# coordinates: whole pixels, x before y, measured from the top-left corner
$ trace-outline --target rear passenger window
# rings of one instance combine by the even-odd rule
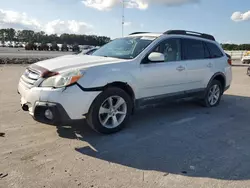
[[[206,42],[206,46],[207,46],[210,52],[210,57],[213,58],[218,58],[223,56],[223,53],[221,51],[218,47],[218,46],[212,43]]]
[[[190,39],[183,39],[184,57],[185,60],[191,60],[206,59],[204,58],[208,55],[204,53],[206,52],[205,51],[204,46],[202,41]]]

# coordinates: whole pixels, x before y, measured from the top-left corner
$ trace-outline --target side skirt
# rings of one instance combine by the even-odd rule
[[[143,99],[138,99],[135,101],[135,105],[136,109],[141,107],[149,105],[153,105],[167,102],[171,102],[176,101],[182,99],[189,99],[196,98],[201,99],[204,97],[206,90],[207,89],[194,89],[196,90],[191,90],[179,92],[167,94],[150,97],[142,98]]]

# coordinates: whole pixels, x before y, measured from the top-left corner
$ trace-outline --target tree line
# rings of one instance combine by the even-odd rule
[[[226,50],[230,51],[237,50],[245,50],[250,51],[250,44],[238,44],[240,45],[236,44],[221,44],[223,49]]]
[[[49,35],[42,31],[38,32],[36,32],[32,30],[16,30],[12,28],[7,28],[5,29],[0,29],[0,42],[9,41],[19,42],[34,43],[40,43],[44,44],[48,43],[67,44],[72,45],[76,44],[81,45],[86,45],[101,46],[107,43],[111,40],[110,38],[105,36],[87,35],[82,35],[70,34],[64,33],[59,36],[55,34],[53,34]],[[250,50],[250,44],[221,44],[223,49],[226,50],[232,51],[233,50]]]
[[[16,30],[12,28],[8,28],[6,29],[0,29],[0,40],[2,43],[6,41],[20,42],[33,43],[52,43],[65,44],[74,45],[72,44],[86,45],[101,46],[107,43],[111,40],[110,38],[105,36],[87,35],[67,34],[67,33],[59,35],[53,34],[49,35],[42,31],[38,32],[36,32],[32,30]]]

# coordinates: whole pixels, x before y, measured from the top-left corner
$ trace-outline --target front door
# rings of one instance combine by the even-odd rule
[[[186,67],[186,63],[181,60],[181,43],[180,39],[174,38],[170,38],[160,43],[152,52],[159,52],[164,54],[165,58],[165,62],[151,62],[146,58],[140,66],[140,73],[137,77],[139,87],[139,97],[142,98],[153,97],[167,94],[171,94],[187,90],[186,84],[187,76]]]

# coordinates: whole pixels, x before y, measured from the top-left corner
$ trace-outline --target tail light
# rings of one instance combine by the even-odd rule
[[[227,61],[230,66],[232,65],[232,60],[230,55],[226,53],[226,55],[228,58],[228,60]]]
[[[232,60],[230,59],[228,59],[228,63],[231,67],[232,64]]]

